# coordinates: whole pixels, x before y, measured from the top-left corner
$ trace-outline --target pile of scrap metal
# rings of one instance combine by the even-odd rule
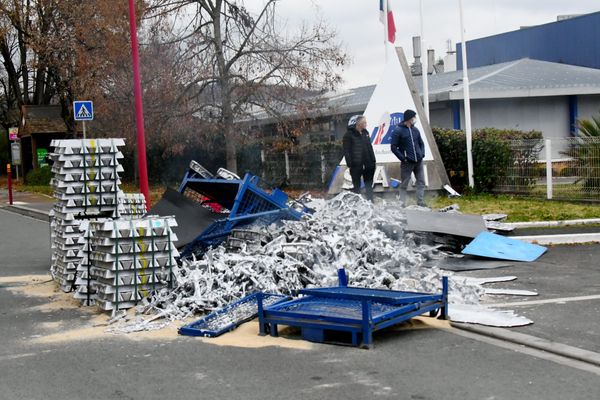
[[[444,261],[448,259],[447,245],[431,239],[431,235],[457,237],[461,250],[482,232],[487,233],[486,223],[469,216],[398,207],[397,202],[369,202],[354,193],[344,192],[332,199],[308,204],[317,209],[312,215],[287,204],[287,195],[278,190],[268,193],[258,188],[258,178],[248,173],[242,180],[235,176],[215,177],[196,163],[192,163],[178,191],[168,192],[159,206],[167,209],[153,213],[178,215],[179,229],[177,236],[187,244],[179,264],[172,271],[172,290],[160,289],[145,306],[139,309],[143,313],[153,313],[152,322],[140,321],[124,326],[122,332],[159,328],[168,322],[214,311],[241,302],[249,309],[243,299],[258,292],[289,295],[306,288],[334,285],[337,280],[337,268],[345,267],[357,287],[425,293],[439,293],[443,276],[448,275],[448,301],[453,305],[478,306],[486,291],[480,283],[443,271]],[[504,315],[514,325],[532,323],[507,311]],[[215,203],[230,212],[217,212],[205,205]],[[219,321],[231,322],[231,315],[219,315]]]
[[[308,209],[288,204],[288,195],[275,187],[270,193],[260,188],[258,176],[247,173],[241,178],[235,174],[222,168],[215,175],[193,160],[181,183],[178,191],[167,189],[160,202],[151,209],[150,214],[167,215],[174,215],[179,223],[176,230],[179,240],[179,246],[183,246],[182,257],[202,254],[210,247],[217,246],[227,239],[234,229],[239,229],[252,224],[261,224],[265,225],[287,219],[299,220]]]

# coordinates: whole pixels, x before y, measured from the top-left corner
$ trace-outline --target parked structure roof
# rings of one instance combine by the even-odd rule
[[[595,94],[600,94],[600,69],[589,68],[525,58],[519,60],[475,68],[468,70],[470,94],[471,99],[514,98]],[[321,109],[315,110],[314,115],[332,115],[363,112],[366,107],[375,88],[375,84],[329,93],[323,95],[324,105]],[[463,99],[463,72],[461,70],[432,75],[429,78],[429,102],[434,102]],[[254,118],[266,124],[269,119],[265,113],[257,113]],[[414,78],[418,90],[422,94],[422,81],[419,76]]]

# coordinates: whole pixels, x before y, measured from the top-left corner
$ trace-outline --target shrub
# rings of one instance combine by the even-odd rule
[[[29,171],[26,176],[25,181],[28,185],[35,186],[45,186],[50,184],[50,180],[52,176],[51,167],[47,166],[42,167]]]
[[[511,168],[523,169],[530,168],[536,163],[538,154],[541,148],[542,133],[537,131],[525,132],[514,130],[504,130],[493,128],[481,128],[473,131],[473,140],[472,145],[475,192],[490,192],[503,180],[507,177],[507,171]],[[452,186],[457,190],[462,191],[468,184],[466,144],[466,139],[464,131],[438,128],[433,128],[434,136]],[[515,176],[525,176],[516,172]],[[528,180],[527,185],[532,184]]]
[[[572,147],[570,152],[562,154],[569,154],[574,160],[580,172],[581,177],[578,182],[582,181],[584,190],[595,193],[600,192],[600,115],[597,117],[593,117],[589,120],[579,120],[577,124],[579,135]]]

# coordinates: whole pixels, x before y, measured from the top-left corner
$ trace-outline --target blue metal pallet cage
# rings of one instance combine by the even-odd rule
[[[257,303],[258,293],[253,293],[216,311],[215,311],[192,323],[179,328],[179,334],[189,336],[217,337],[225,333],[233,330],[243,323],[253,319],[257,316]],[[289,297],[277,294],[262,293],[263,304],[267,303],[272,304],[289,299]]]
[[[352,345],[371,348],[373,333],[377,331],[426,313],[433,317],[437,315],[442,319],[446,319],[448,314],[448,277],[442,277],[442,292],[435,294],[362,288],[342,286],[328,288],[306,289],[298,291],[303,297],[265,307],[260,294],[258,298],[258,311],[260,335],[270,333],[273,337],[278,335],[277,328],[279,324],[301,328],[303,338],[310,341],[327,342],[327,334],[333,332],[350,332]]]
[[[231,180],[202,177],[196,172],[191,169],[186,173],[178,191],[182,194],[189,190],[203,196],[229,210],[229,215],[225,218],[216,221],[202,232],[196,239],[186,246],[182,252],[182,256],[186,256],[196,251],[217,245],[223,241],[234,228],[258,222],[267,224],[284,219],[300,219],[303,213],[287,206],[288,198],[287,194],[278,189],[273,189],[271,193],[266,192],[258,186],[259,178],[249,173],[245,174],[244,178]]]

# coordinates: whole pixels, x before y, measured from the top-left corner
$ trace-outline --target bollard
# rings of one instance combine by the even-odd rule
[[[7,165],[7,176],[8,188],[9,204],[12,205],[13,205],[13,201],[12,184],[12,178],[11,165],[9,162]]]

